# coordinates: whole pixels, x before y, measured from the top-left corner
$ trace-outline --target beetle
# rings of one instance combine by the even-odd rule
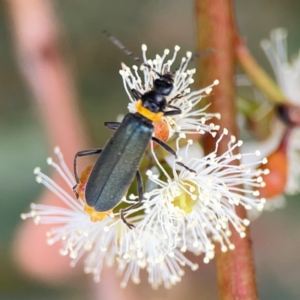
[[[181,114],[181,109],[170,104],[173,99],[167,102],[166,97],[173,91],[174,75],[170,72],[160,74],[153,70],[159,77],[154,80],[152,89],[143,94],[134,89],[131,91],[136,101],[136,113],[128,113],[121,122],[105,122],[104,125],[116,131],[103,148],[81,151],[77,153],[74,158],[74,172],[77,186],[80,182],[77,171],[77,158],[84,156],[96,154],[100,154],[95,164],[87,181],[85,191],[85,199],[88,206],[93,207],[96,211],[101,212],[109,211],[118,205],[121,201],[136,176],[138,189],[138,201],[124,209],[120,209],[120,216],[124,223],[131,229],[135,226],[126,221],[124,214],[133,208],[139,205],[143,199],[143,185],[142,178],[138,169],[142,159],[151,140],[155,142],[177,158],[176,152],[164,142],[153,136],[154,129],[153,122],[159,120],[164,116],[168,116]],[[107,32],[105,32],[109,39],[128,55],[132,54],[115,38]],[[176,163],[195,173],[181,162]],[[144,63],[144,66],[152,69],[148,64]]]

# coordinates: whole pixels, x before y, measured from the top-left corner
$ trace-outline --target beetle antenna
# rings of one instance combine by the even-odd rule
[[[179,99],[183,97],[183,95],[181,94],[177,94],[177,95],[173,97],[173,98],[168,101],[168,105],[169,105],[174,101],[177,99]]]
[[[181,63],[172,73],[176,74],[175,73],[180,69],[180,67],[183,68],[185,68],[187,64],[197,59],[199,59],[208,55],[210,55],[214,53],[214,50],[210,49],[209,49],[196,53],[192,54],[192,55],[188,61],[188,59],[183,63],[182,67],[181,67]]]
[[[162,75],[155,70],[147,63],[142,60],[141,59],[140,57],[136,56],[135,55],[135,54],[124,46],[120,40],[119,40],[109,32],[107,30],[103,30],[103,34],[116,46],[124,53],[129,56],[130,56],[136,61],[141,63],[146,67],[148,68],[160,77],[162,77]]]
[[[148,68],[153,72],[159,76],[160,77],[164,76],[163,75],[159,73],[155,70],[147,63],[143,63],[144,66]]]
[[[104,30],[103,33],[109,40],[123,52],[127,55],[132,57],[134,60],[139,62],[144,63],[139,57],[135,56],[133,52],[132,52],[123,45],[120,40],[119,40],[111,34],[111,33],[106,30]]]

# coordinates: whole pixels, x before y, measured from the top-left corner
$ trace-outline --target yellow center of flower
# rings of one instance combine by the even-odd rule
[[[84,210],[84,211],[88,213],[90,215],[90,219],[92,222],[96,222],[101,221],[108,215],[112,213],[112,210],[111,210],[104,212],[100,212],[96,211],[93,207],[91,207],[86,204],[85,203]]]
[[[173,204],[173,205],[178,207],[188,214],[192,212],[193,210],[192,206],[193,207],[196,203],[199,196],[199,194],[197,186],[195,183],[189,181],[185,181],[182,183],[186,186],[184,190],[181,186],[180,191],[180,195],[176,197],[174,197]]]
[[[136,104],[136,108],[137,112],[145,117],[150,120],[154,122],[154,121],[158,121],[162,118],[163,114],[163,112],[154,113],[149,110],[142,105],[142,100],[138,100]]]

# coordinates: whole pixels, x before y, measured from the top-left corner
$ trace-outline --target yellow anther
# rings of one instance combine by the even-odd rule
[[[192,196],[197,196],[198,199],[198,190],[197,186],[193,183],[189,181],[185,181],[186,184],[190,186],[194,187],[195,192],[193,194],[189,193],[183,189],[181,187],[181,192],[179,196],[175,197],[173,201],[173,205],[178,207],[182,209],[184,212],[188,214],[192,212],[193,210],[193,208],[192,208],[195,204],[197,200],[193,200]],[[185,189],[188,190],[191,188],[189,187]]]

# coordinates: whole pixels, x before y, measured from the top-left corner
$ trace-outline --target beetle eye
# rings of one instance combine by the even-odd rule
[[[143,104],[143,106],[152,112],[157,113],[159,110],[159,106],[158,106],[154,103],[151,101],[146,100]]]

